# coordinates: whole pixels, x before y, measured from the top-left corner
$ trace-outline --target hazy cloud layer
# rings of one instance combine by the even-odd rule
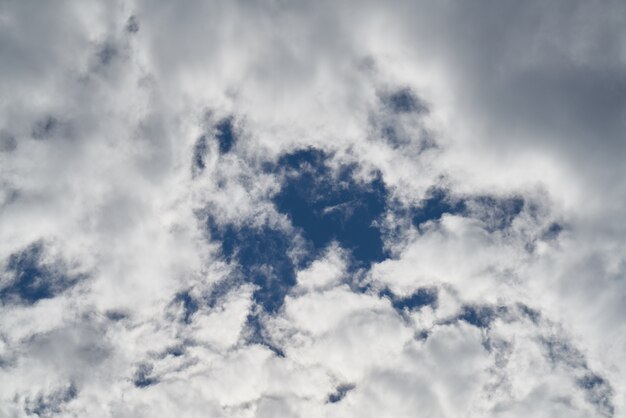
[[[142,2],[3,2],[0,6],[0,416],[191,417],[626,417],[626,164],[626,4],[620,1],[397,1],[385,2]]]

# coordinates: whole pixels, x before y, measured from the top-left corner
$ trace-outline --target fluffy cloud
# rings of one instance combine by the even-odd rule
[[[398,417],[407,416],[623,416],[626,406],[624,300],[626,232],[624,228],[625,87],[624,6],[621,2],[399,1],[378,2],[191,2],[175,5],[164,2],[6,3],[0,6],[0,341],[0,416],[33,416]]]

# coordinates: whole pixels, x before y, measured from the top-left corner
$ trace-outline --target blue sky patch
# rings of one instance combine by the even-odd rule
[[[204,296],[203,300],[209,308],[213,308],[217,306],[222,299],[235,288],[240,283],[236,280],[230,280],[233,278],[228,278],[214,283],[209,293]]]
[[[328,396],[327,403],[336,403],[342,400],[347,394],[347,393],[355,388],[355,384],[344,384],[338,386],[335,391]]]
[[[419,146],[418,151],[420,153],[430,149],[436,148],[437,144],[433,137],[425,130],[422,130],[418,136],[413,131],[406,132],[401,125],[396,123],[395,121],[389,122],[384,121],[380,123],[380,133],[389,145],[396,149],[411,144]]]
[[[182,321],[187,324],[191,323],[192,317],[194,313],[198,311],[199,307],[198,303],[191,295],[188,291],[184,291],[177,294],[174,299],[174,304],[178,305],[182,308],[183,314]]]
[[[265,170],[283,176],[283,184],[280,190],[272,199],[278,211],[288,216],[300,237],[268,225],[230,224],[219,225],[211,215],[207,219],[207,226],[212,239],[220,243],[222,255],[226,261],[237,264],[238,275],[243,281],[256,285],[254,300],[266,313],[275,313],[281,308],[286,295],[295,284],[297,270],[305,267],[322,253],[333,240],[351,253],[353,269],[365,267],[386,258],[380,228],[375,224],[385,212],[388,193],[379,174],[365,184],[354,179],[355,166],[345,165],[336,172],[329,167],[327,153],[316,149],[305,149],[281,156],[276,164],[267,164]],[[300,258],[296,260],[289,255],[297,240],[299,247]]]
[[[234,129],[232,117],[227,117],[220,120],[215,126],[215,139],[217,142],[218,150],[220,154],[225,154],[231,151],[236,142],[237,138]],[[209,146],[206,134],[202,134],[198,139],[194,145],[192,160],[192,173],[193,177],[199,175],[206,167],[206,156],[209,150]]]
[[[58,389],[52,392],[46,394],[40,393],[34,398],[29,398],[25,399],[25,405],[24,409],[27,415],[33,415],[41,417],[46,417],[56,415],[62,413],[62,405],[77,397],[78,393],[76,386],[71,382],[67,387]]]
[[[587,368],[587,364],[583,354],[566,340],[554,336],[552,337],[542,339],[544,349],[549,360],[554,364],[563,364],[573,368]]]
[[[387,107],[389,107],[394,113],[409,113],[413,112],[418,113],[424,113],[428,111],[427,107],[411,89],[407,88],[403,88],[387,94],[383,97],[383,101]]]
[[[184,345],[174,345],[176,346],[169,347],[166,351],[166,355],[168,355],[174,357],[179,357],[185,354],[186,348]]]
[[[199,137],[194,146],[192,160],[192,174],[194,177],[200,174],[206,167],[205,160],[208,149],[207,136],[203,135]]]
[[[385,211],[387,192],[379,175],[369,182],[363,184],[356,181],[353,176],[356,166],[344,166],[337,172],[333,172],[328,164],[328,155],[320,150],[306,149],[282,156],[276,164],[266,165],[265,169],[283,176],[284,181],[280,191],[272,198],[277,210],[288,216],[300,237],[266,224],[254,225],[218,224],[212,216],[207,216],[207,228],[212,239],[220,243],[221,253],[225,260],[238,266],[234,276],[215,286],[216,294],[201,302],[213,305],[231,288],[241,281],[255,285],[253,299],[261,311],[255,311],[249,315],[247,323],[248,341],[265,345],[281,356],[281,350],[273,345],[265,336],[262,318],[264,314],[275,314],[283,305],[285,297],[296,283],[296,273],[315,259],[333,240],[352,253],[354,267],[368,267],[372,262],[381,261],[386,257],[380,230],[375,224]],[[289,256],[297,242],[300,247],[299,258],[295,259]],[[197,306],[186,302],[186,298],[181,294],[181,302],[186,306]]]
[[[208,225],[212,238],[218,240],[221,244],[222,254],[227,261],[237,263],[240,274],[244,281],[254,284],[257,288],[254,293],[254,299],[266,312],[275,313],[282,305],[284,298],[288,292],[296,284],[296,266],[288,254],[292,246],[292,238],[284,232],[266,225],[258,227],[248,225],[238,226],[231,224],[221,226],[216,224],[213,219],[209,216]]]
[[[523,198],[519,197],[502,198],[498,198],[491,196],[479,196],[468,200],[472,203],[466,203],[467,207],[467,214],[481,220],[485,224],[485,228],[490,232],[506,229],[511,226],[514,219],[522,212],[525,203]]]
[[[538,324],[540,319],[541,319],[541,313],[535,309],[532,308],[524,304],[518,302],[517,306],[521,313],[528,318],[535,324]]]
[[[613,404],[614,391],[610,384],[601,376],[590,370],[588,363],[583,353],[566,340],[555,336],[541,339],[547,358],[555,365],[565,365],[574,369],[577,369],[584,373],[576,382],[577,386],[584,391],[586,400],[595,407],[600,416],[613,417],[615,408]]]
[[[247,316],[245,338],[247,343],[252,344],[258,344],[267,348],[279,357],[285,357],[285,353],[280,347],[273,343],[267,335],[263,322],[262,317],[260,313],[252,313]]]
[[[615,408],[612,401],[614,394],[614,390],[608,382],[600,376],[590,371],[577,381],[578,386],[585,391],[586,400],[595,406],[597,411],[603,416],[610,417],[614,416]]]
[[[283,156],[275,170],[284,172],[284,182],[280,191],[274,196],[273,201],[278,211],[288,215],[293,225],[301,230],[304,238],[310,241],[318,254],[332,241],[337,241],[340,246],[350,251],[355,262],[360,266],[368,267],[372,263],[384,260],[387,256],[384,249],[380,228],[375,224],[384,213],[388,193],[379,174],[370,182],[362,184],[354,179],[355,166],[347,165],[334,172],[328,165],[328,155],[322,151],[314,149],[305,149]]]
[[[36,242],[21,251],[10,256],[5,273],[13,276],[13,280],[6,286],[0,290],[0,303],[14,303],[33,304],[42,299],[52,298],[71,287],[85,276],[79,275],[68,275],[63,272],[62,263],[58,262],[52,265],[43,262],[44,248],[42,242]]]
[[[137,367],[133,375],[133,383],[136,387],[140,388],[144,388],[158,383],[158,379],[152,376],[153,367],[152,364],[146,363],[140,363]]]
[[[227,117],[218,122],[216,126],[216,137],[218,144],[220,154],[224,154],[230,152],[235,144],[237,138],[234,131],[233,121],[233,117]]]
[[[574,369],[577,369],[584,373],[576,382],[577,386],[584,391],[586,400],[595,407],[600,416],[611,417],[614,415],[614,409],[613,400],[614,392],[612,387],[604,378],[590,370],[584,354],[565,339],[554,336],[542,339],[543,344],[547,358],[554,364],[565,365]]]
[[[553,240],[557,238],[561,233],[564,229],[563,225],[560,224],[556,222],[552,222],[546,229],[543,233],[542,235],[542,239],[547,240]]]
[[[428,192],[428,197],[424,200],[422,202],[420,206],[412,209],[412,223],[419,229],[420,225],[427,221],[438,220],[442,217],[443,214],[457,214],[462,213],[466,209],[463,202],[455,199],[444,189],[433,189]]]
[[[428,192],[428,197],[422,201],[421,205],[412,209],[412,222],[419,229],[424,222],[438,220],[445,214],[458,215],[475,218],[482,221],[486,230],[492,232],[509,228],[514,220],[524,209],[525,202],[523,198],[519,197],[500,198],[492,196],[484,195],[461,198],[455,197],[444,189],[433,189]]]
[[[413,310],[418,310],[425,306],[432,306],[436,307],[438,299],[438,293],[436,288],[420,288],[412,294],[406,297],[400,297],[395,295],[388,289],[383,290],[380,294],[380,296],[389,298],[393,306],[398,312],[402,313],[406,310],[412,311]]]
[[[500,316],[506,314],[508,310],[505,306],[493,307],[485,305],[477,306],[467,305],[463,307],[458,319],[479,328],[488,328],[495,319]]]
[[[126,312],[118,310],[109,310],[105,312],[105,316],[111,321],[115,322],[123,320],[127,318],[128,318],[128,314]]]

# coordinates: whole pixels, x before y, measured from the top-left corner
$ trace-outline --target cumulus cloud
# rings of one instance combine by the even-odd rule
[[[0,416],[402,417],[525,416],[618,417],[626,414],[625,254],[624,180],[626,88],[623,4],[619,1],[441,2],[428,1],[354,2],[136,2],[3,3],[0,11]]]

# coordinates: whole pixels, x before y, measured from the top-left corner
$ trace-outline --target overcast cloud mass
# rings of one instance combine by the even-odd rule
[[[626,417],[626,2],[619,0],[554,0],[227,1],[6,1],[0,1],[0,417]]]

